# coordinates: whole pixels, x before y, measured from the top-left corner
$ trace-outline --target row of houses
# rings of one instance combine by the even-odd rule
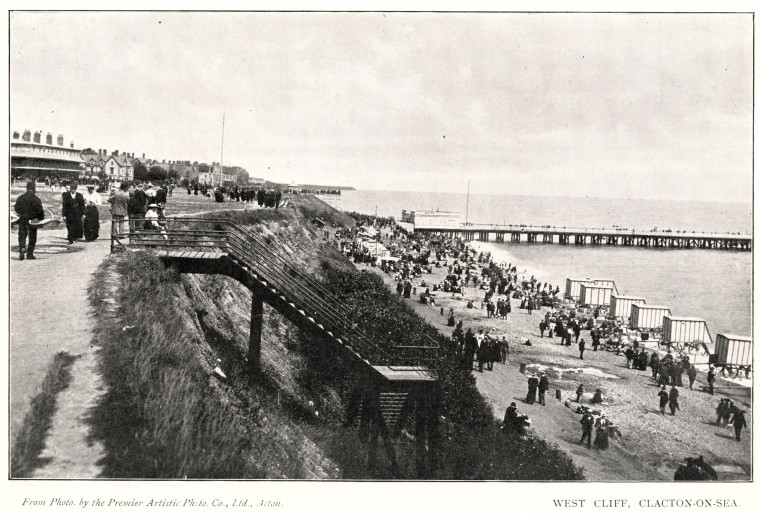
[[[82,150],[76,148],[73,142],[65,147],[63,135],[59,134],[54,145],[52,133],[48,133],[43,141],[42,132],[38,131],[33,134],[28,129],[21,134],[14,131],[10,142],[11,174],[13,178],[28,177],[43,178],[47,176],[55,176],[61,178],[86,179],[95,177],[108,179],[110,181],[133,181],[135,167],[143,166],[147,170],[156,167],[161,168],[167,176],[208,185],[244,185],[263,184],[264,179],[251,178],[244,168],[236,166],[221,166],[217,161],[210,164],[186,161],[169,161],[146,158],[145,154],[137,158],[134,153],[114,151],[110,153],[105,149],[94,150],[90,148]]]

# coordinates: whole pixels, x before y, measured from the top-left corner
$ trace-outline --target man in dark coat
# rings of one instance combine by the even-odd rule
[[[724,428],[730,417],[731,413],[731,401],[727,398],[722,398],[716,410],[717,417],[716,424]]]
[[[638,369],[642,371],[646,371],[647,367],[648,359],[648,354],[647,354],[645,349],[642,349],[639,355],[639,362]]]
[[[587,411],[585,411],[580,421],[582,428],[582,436],[579,444],[583,444],[584,440],[587,440],[587,447],[590,448],[591,446],[592,434],[594,423],[594,419],[592,415]]]
[[[733,417],[730,422],[734,427],[735,434],[737,442],[740,442],[740,436],[742,429],[747,427],[744,410],[739,409],[734,412]]]
[[[708,388],[709,394],[713,395],[714,393],[713,384],[715,380],[715,374],[714,367],[711,365],[708,372],[707,377]]]
[[[72,244],[77,240],[83,238],[83,228],[82,219],[84,215],[85,205],[83,194],[77,192],[77,184],[72,182],[70,186],[70,191],[62,194],[62,215],[67,227],[67,232],[68,244]]]
[[[658,353],[655,351],[653,351],[649,363],[649,365],[652,371],[652,377],[657,380],[660,370],[660,361]]]
[[[148,209],[148,204],[149,204],[147,195],[143,189],[143,184],[136,184],[134,191],[132,206],[130,210],[130,219],[140,220],[144,219]],[[141,228],[144,223],[140,221],[136,221],[132,228]]]
[[[18,229],[19,251],[19,256],[20,260],[29,259],[36,259],[34,252],[37,236],[37,227],[29,224],[31,220],[42,220],[44,217],[44,211],[41,200],[36,196],[35,191],[36,188],[34,180],[27,181],[26,192],[18,197],[13,208],[19,217]]]
[[[158,206],[158,210],[159,218],[165,218],[165,208],[167,201],[167,194],[165,186],[161,186],[159,185],[152,203],[156,203]]]
[[[695,365],[691,364],[689,368],[687,374],[689,381],[689,386],[690,390],[693,389],[693,385],[695,381],[697,375],[697,371]]]
[[[717,474],[712,466],[703,461],[703,457],[700,455],[698,459],[688,458],[685,459],[685,464],[680,465],[674,475],[674,481],[702,481],[717,480]]]
[[[539,403],[545,406],[545,394],[549,387],[549,383],[547,375],[545,373],[541,373],[541,377],[540,377],[538,385],[539,399]]]
[[[671,412],[671,415],[674,416],[676,410],[680,410],[680,405],[679,407],[678,400],[679,392],[675,385],[672,385],[668,400],[669,407]]]
[[[581,402],[583,396],[584,390],[583,384],[580,384],[576,391],[576,402],[579,403]]]
[[[583,354],[585,350],[585,340],[581,338],[579,342],[578,343],[578,347],[580,354],[580,359],[583,360]]]
[[[502,339],[500,341],[500,347],[499,345],[501,363],[506,365],[507,356],[509,353],[509,344],[505,336],[502,336]]]
[[[628,347],[625,352],[625,355],[627,360],[626,364],[627,368],[631,368],[632,367],[632,363],[634,356],[634,350],[630,347]]]
[[[513,401],[510,406],[506,410],[503,425],[503,429],[505,433],[513,433],[516,431],[518,423],[517,422],[518,417],[516,404]]]
[[[659,401],[659,405],[662,415],[665,415],[665,410],[669,400],[669,396],[664,383],[658,393]]]
[[[478,348],[477,341],[471,329],[472,328],[468,328],[464,338],[465,342],[464,349],[464,361],[463,366],[465,370],[472,370],[475,354]]]
[[[683,385],[682,377],[684,372],[684,368],[683,361],[677,361],[675,367],[675,385],[682,387]]]

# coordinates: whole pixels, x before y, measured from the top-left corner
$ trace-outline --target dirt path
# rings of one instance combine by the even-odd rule
[[[65,229],[39,231],[35,261],[20,261],[15,251],[11,254],[10,306],[11,310],[10,355],[11,443],[15,437],[30,406],[30,401],[37,393],[54,355],[59,352],[66,352],[77,358],[71,369],[72,380],[68,388],[57,396],[57,407],[46,441],[46,447],[40,457],[47,460],[47,464],[35,472],[34,477],[67,478],[92,478],[100,474],[97,462],[102,456],[102,447],[86,441],[88,427],[85,422],[88,411],[102,392],[102,383],[97,370],[95,348],[91,345],[93,321],[90,316],[87,288],[91,274],[109,251],[108,225],[101,225],[101,239],[91,243],[77,243],[71,248],[66,246]],[[11,233],[11,244],[14,251],[17,244],[17,231]]]
[[[569,347],[559,345],[559,338],[541,338],[537,327],[547,308],[529,314],[519,308],[519,301],[512,299],[513,310],[506,320],[487,319],[486,311],[479,308],[484,291],[471,287],[466,289],[464,300],[454,300],[449,293],[438,293],[436,308],[422,304],[414,297],[405,301],[419,314],[446,335],[450,335],[454,328],[446,326],[446,318],[439,313],[454,308],[456,321],[462,319],[464,328],[492,330],[499,335],[504,334],[510,343],[511,352],[505,365],[495,364],[494,371],[474,372],[479,390],[489,400],[497,417],[503,417],[506,407],[514,400],[520,412],[528,413],[533,422],[532,429],[540,437],[557,445],[571,456],[589,481],[653,481],[672,480],[674,471],[685,457],[701,455],[717,469],[720,480],[749,480],[751,476],[751,425],[740,443],[735,440],[733,433],[714,425],[716,407],[721,396],[729,396],[750,416],[750,388],[718,379],[715,397],[703,392],[704,374],[700,373],[693,389],[679,388],[681,409],[676,416],[661,416],[657,403],[657,388],[651,378],[651,372],[626,369],[624,357],[605,351],[593,352],[589,346],[581,362],[576,345]],[[579,445],[581,432],[580,415],[575,413],[574,393],[579,381],[583,381],[588,400],[597,387],[604,389],[606,402],[602,408],[622,433],[622,438],[611,439],[609,450],[601,451]],[[581,373],[573,373],[572,378],[556,379],[551,378],[545,406],[524,403],[528,378],[519,371],[521,363],[532,369],[551,367],[556,370],[581,369]],[[443,282],[445,268],[434,268],[434,272],[412,282],[422,292],[421,280],[428,285]],[[376,268],[367,268],[381,274],[395,292],[395,283]],[[473,299],[476,309],[466,309],[467,299]],[[584,330],[581,335],[590,343],[590,334]],[[595,375],[598,371],[611,376],[606,379]],[[561,391],[561,401],[554,398],[557,388]],[[522,345],[529,338],[533,346]]]

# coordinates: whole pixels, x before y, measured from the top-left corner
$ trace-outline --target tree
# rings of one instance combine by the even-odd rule
[[[166,180],[167,176],[167,173],[161,166],[155,165],[150,168],[148,172],[147,177],[148,180],[153,180],[157,181],[162,180]]]
[[[148,176],[149,172],[145,165],[139,161],[135,160],[133,164],[133,172],[134,180],[141,181],[148,180]]]
[[[198,169],[199,173],[207,173],[209,172],[209,168],[208,164],[204,163],[202,163],[198,165]]]

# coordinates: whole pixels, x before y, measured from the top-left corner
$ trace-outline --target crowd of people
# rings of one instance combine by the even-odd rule
[[[627,368],[644,372],[651,371],[651,378],[658,386],[659,412],[675,416],[681,407],[680,388],[693,388],[699,373],[687,354],[676,355],[646,348],[636,338],[623,345],[618,321],[605,317],[607,313],[603,306],[583,309],[568,303],[559,290],[559,286],[545,283],[534,277],[519,279],[516,267],[509,263],[496,264],[489,253],[478,253],[460,239],[428,234],[405,235],[387,246],[399,261],[388,267],[378,261],[383,270],[396,281],[396,293],[405,298],[416,298],[419,292],[420,301],[436,307],[437,297],[444,293],[454,299],[463,299],[469,309],[483,309],[486,318],[507,321],[513,305],[530,315],[543,310],[538,326],[541,337],[558,338],[561,345],[576,346],[578,359],[583,361],[587,346],[582,331],[587,331],[591,350],[609,349],[624,357]],[[452,338],[462,369],[483,373],[493,369],[493,363],[505,363],[509,350],[509,343],[505,334],[495,335],[483,329],[463,326],[451,307],[446,315],[441,307],[447,325],[454,328]],[[610,439],[620,435],[621,431],[602,409],[607,403],[601,390],[597,389],[585,397],[582,384],[575,399],[580,403],[581,443],[602,450],[609,449]],[[528,378],[528,392],[525,399],[526,405],[544,404],[550,381],[544,372]],[[524,437],[529,427],[528,416],[519,421],[521,415],[514,401],[507,410],[503,425],[505,432]],[[745,413],[733,405],[728,412],[723,402],[718,423],[727,424],[730,418],[738,442],[741,430],[746,426]],[[424,277],[427,269],[446,266],[441,282],[429,284]],[[708,392],[712,394],[716,370],[711,366],[706,378]],[[354,262],[366,262],[361,256],[363,250],[357,245],[351,249]],[[473,287],[481,291],[482,300],[476,301],[471,298]],[[386,231],[398,235],[390,222]],[[369,216],[363,222],[372,223],[373,217]]]

